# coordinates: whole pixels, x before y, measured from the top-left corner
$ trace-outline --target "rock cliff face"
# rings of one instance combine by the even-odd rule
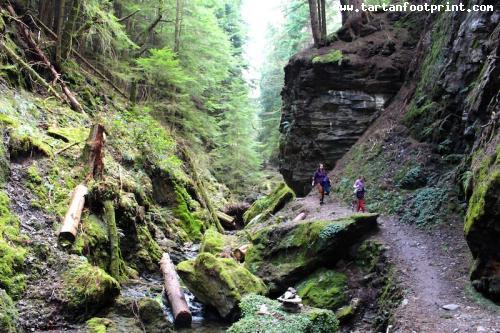
[[[335,42],[327,48],[306,51],[293,57],[286,68],[286,84],[283,94],[284,107],[282,117],[281,170],[286,180],[299,195],[308,189],[309,178],[317,163],[325,162],[329,168],[349,149],[349,153],[338,163],[333,173],[337,178],[334,190],[349,196],[353,178],[361,171],[369,178],[371,192],[368,199],[375,209],[401,214],[404,221],[418,224],[420,219],[408,213],[411,207],[429,223],[439,223],[438,210],[446,211],[441,220],[464,223],[465,238],[474,259],[471,275],[472,285],[486,296],[498,302],[500,298],[500,254],[498,247],[500,224],[499,206],[500,134],[498,130],[500,123],[500,9],[497,4],[492,11],[472,12],[443,12],[423,17],[403,17],[394,23],[390,16],[378,15],[378,19],[387,24],[382,29],[348,43]],[[427,181],[419,184],[420,189],[401,190],[404,178],[421,171]],[[478,0],[469,2],[468,6],[492,3]],[[416,26],[423,27],[422,31],[405,30]],[[360,140],[350,149],[361,134]]]
[[[394,15],[378,14],[371,24],[379,30],[350,43],[335,41],[328,47],[317,50],[307,50],[294,56],[285,68],[285,86],[282,92],[283,102],[283,109],[280,130],[284,137],[280,146],[280,171],[288,184],[298,195],[305,195],[310,189],[310,179],[319,162],[324,163],[327,168],[333,168],[336,162],[356,141],[379,114],[390,99],[401,87],[416,44],[415,33],[397,24],[399,17]]]

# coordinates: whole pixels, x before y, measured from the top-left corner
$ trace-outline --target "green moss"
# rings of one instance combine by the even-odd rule
[[[34,153],[39,153],[48,157],[52,157],[53,155],[52,147],[44,140],[43,136],[38,129],[28,126],[22,125],[15,128],[10,131],[10,147],[11,155],[15,157],[18,156],[23,156],[30,155]]]
[[[220,253],[224,250],[225,241],[224,240],[224,236],[211,227],[210,229],[206,230],[203,237],[200,252],[207,252],[216,255]]]
[[[6,292],[2,289],[0,289],[0,332],[5,333],[14,333],[18,332],[17,327],[18,312],[17,311],[12,300]]]
[[[323,55],[319,55],[312,58],[312,63],[315,64],[336,63],[340,66],[342,62],[343,58],[343,55],[341,50],[333,50],[328,53]]]
[[[95,318],[90,319],[86,321],[87,331],[87,333],[105,333],[107,332],[107,328],[116,326],[112,320],[105,318],[93,317]]]
[[[21,240],[19,232],[19,219],[10,212],[10,201],[5,192],[0,191],[0,287],[6,290],[11,296],[19,296],[23,291],[25,287],[25,279],[24,275],[20,273],[24,261],[26,250],[22,247],[15,244]]]
[[[304,280],[298,284],[296,289],[303,300],[304,304],[314,307],[335,310],[348,302],[347,287],[347,278],[344,274],[331,270],[321,269],[310,275]]]
[[[500,144],[493,155],[482,157],[478,153],[475,159],[482,160],[478,167],[474,172],[473,183],[473,192],[468,204],[464,228],[466,236],[475,228],[486,228],[494,226],[495,212],[498,213],[498,209],[495,211],[495,206],[499,203],[500,197],[498,190],[500,187]]]
[[[16,127],[20,125],[19,124],[18,121],[14,118],[10,116],[0,113],[0,123],[1,123],[6,126],[12,127]]]
[[[120,291],[119,283],[112,277],[103,270],[90,264],[85,261],[80,261],[76,259],[70,262],[68,270],[63,273],[64,295],[68,308],[73,310],[80,309],[90,312],[95,312],[113,301]]]
[[[274,214],[285,206],[285,204],[292,200],[295,196],[294,192],[283,182],[277,186],[273,192],[268,195],[258,200],[252,204],[250,208],[246,211],[243,217],[245,225],[247,224],[259,215],[259,221],[263,221],[270,217],[273,213]]]
[[[186,189],[178,185],[175,185],[175,189],[177,204],[173,211],[175,215],[181,222],[181,226],[187,234],[192,240],[199,240],[201,237],[202,231],[204,227],[204,223],[199,219],[190,211],[190,207],[189,205],[192,200]]]
[[[296,224],[290,223],[272,226],[263,229],[255,235],[252,241],[253,245],[246,254],[245,265],[249,270],[263,279],[273,291],[279,291],[297,282],[308,272],[318,267],[325,261],[331,264],[338,259],[349,243],[355,241],[376,226],[377,214],[360,214],[350,218],[343,218],[331,221],[310,221]]]
[[[54,127],[50,127],[47,131],[48,135],[66,142],[82,142],[88,137],[89,133],[89,129],[82,127],[74,127],[64,128]]]
[[[227,332],[230,333],[244,333],[255,332],[278,333],[286,332],[303,333],[314,333],[337,332],[339,328],[339,323],[332,311],[308,308],[303,310],[299,313],[289,313],[283,310],[279,302],[262,296],[250,294],[244,297],[241,303],[242,319],[232,325]],[[258,314],[262,305],[265,305],[270,314]]]
[[[149,230],[147,225],[136,225],[137,235],[137,242],[138,250],[132,259],[133,263],[138,267],[144,265],[148,270],[152,271],[156,271],[158,268],[158,264],[162,256],[163,252],[159,245],[153,238]]]
[[[420,166],[416,166],[411,168],[404,174],[404,175],[398,184],[402,187],[400,188],[409,189],[416,189],[425,185],[426,185],[427,181],[427,180]]]
[[[351,305],[347,305],[342,307],[335,312],[335,314],[338,320],[342,323],[346,321],[354,315],[356,309]]]
[[[93,264],[103,269],[107,269],[109,261],[109,256],[108,252],[109,246],[109,241],[107,228],[103,221],[101,220],[95,215],[83,214],[81,222],[81,229],[78,234],[72,247],[72,252],[79,255],[86,255]]]
[[[374,270],[376,265],[380,260],[381,255],[384,250],[382,244],[376,241],[368,240],[362,243],[358,248],[354,259],[355,264],[360,268],[366,273],[370,272]]]
[[[177,267],[179,274],[190,290],[204,303],[209,304],[216,308],[222,317],[226,317],[232,313],[243,296],[250,293],[265,294],[267,290],[263,282],[234,260],[229,258],[219,258],[209,253],[205,252],[199,254],[195,260],[181,262]]]
[[[376,326],[378,332],[389,323],[392,319],[395,310],[400,304],[402,297],[402,290],[397,280],[396,271],[392,266],[388,271],[383,280],[383,286],[377,298],[377,304],[379,316],[377,317]]]

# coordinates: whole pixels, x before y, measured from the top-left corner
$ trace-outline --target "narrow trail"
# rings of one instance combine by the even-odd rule
[[[463,235],[462,220],[453,224],[439,226],[429,231],[419,229],[412,225],[400,223],[396,218],[381,216],[379,220],[379,231],[372,237],[386,245],[388,259],[397,271],[399,281],[404,290],[404,299],[394,314],[394,327],[389,328],[389,332],[445,333],[470,332],[500,332],[500,307],[480,297],[472,290],[468,277],[468,272],[472,259]],[[308,213],[307,220],[336,218],[351,215],[353,210],[331,198],[327,198],[324,205],[320,206],[316,192],[297,200]],[[447,310],[442,307],[451,304],[459,305],[456,310]]]

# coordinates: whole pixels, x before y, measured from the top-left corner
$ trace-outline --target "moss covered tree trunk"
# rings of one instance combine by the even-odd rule
[[[114,206],[113,201],[109,200],[104,202],[104,217],[108,227],[108,235],[110,243],[110,260],[109,271],[112,276],[119,281],[123,279],[126,275],[125,265],[123,261],[120,248],[120,244],[116,222]]]

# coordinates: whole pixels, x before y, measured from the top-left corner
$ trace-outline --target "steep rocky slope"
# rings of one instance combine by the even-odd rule
[[[350,77],[351,73],[347,67],[342,75],[342,64],[337,57],[316,70],[312,60],[327,51],[331,54],[335,51],[335,42],[327,49],[307,50],[309,62],[303,60],[305,52],[293,58],[288,66],[284,92],[284,107],[282,127],[284,138],[281,145],[282,173],[291,186],[302,192],[318,162],[326,162],[328,166],[335,167],[332,173],[336,193],[347,201],[351,200],[351,187],[354,179],[360,175],[367,176],[368,190],[367,197],[370,209],[399,215],[401,221],[429,228],[445,223],[465,223],[465,236],[474,258],[472,275],[473,285],[486,296],[498,302],[499,284],[498,258],[499,198],[498,174],[499,170],[499,56],[500,11],[497,4],[494,12],[445,12],[424,16],[402,16],[394,25],[398,27],[424,26],[416,47],[410,51],[411,62],[402,72],[401,83],[394,86],[395,96],[376,114],[378,118],[370,125],[370,121],[353,129],[359,134],[343,145],[331,140],[324,148],[314,150],[315,145],[323,144],[322,138],[329,136],[328,125],[342,121],[346,118],[334,111],[320,113],[324,106],[301,103],[309,96],[322,100],[330,98],[328,90],[322,87],[338,85],[360,87],[355,77],[349,82],[344,82],[343,77]],[[348,44],[359,50],[369,47],[368,35]],[[388,93],[383,84],[379,91],[374,84],[371,94]],[[322,128],[310,121],[310,115],[323,124]],[[330,75],[331,68],[337,68],[340,74]],[[468,5],[487,3],[482,1],[471,1]],[[344,53],[344,42],[337,47]],[[339,160],[343,152],[350,151]]]

